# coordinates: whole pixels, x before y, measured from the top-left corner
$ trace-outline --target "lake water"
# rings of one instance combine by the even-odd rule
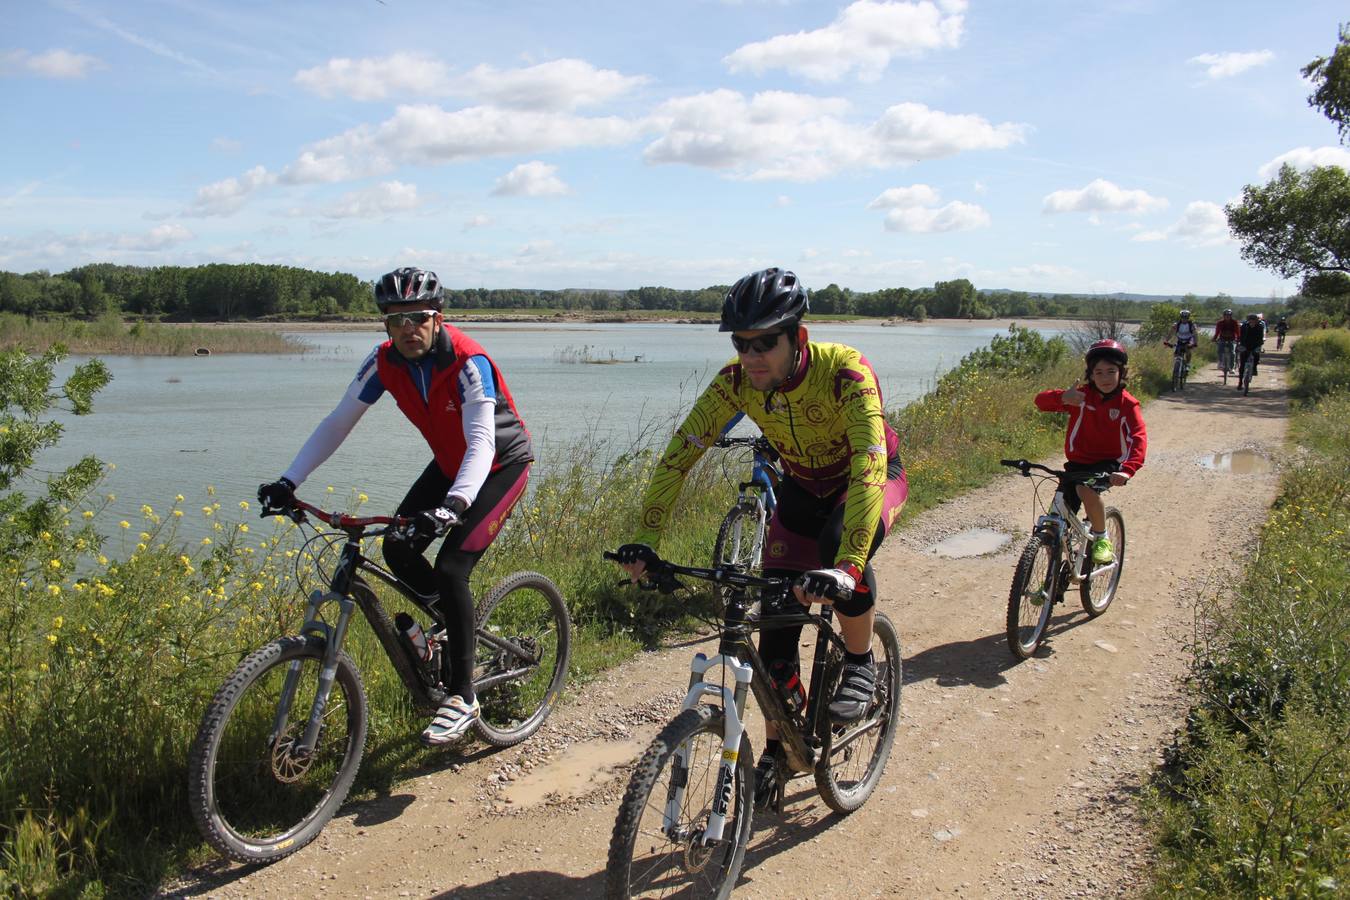
[[[202,357],[103,357],[113,374],[113,382],[96,397],[92,416],[63,418],[67,431],[60,447],[42,457],[42,467],[54,470],[90,453],[115,466],[102,488],[117,498],[101,520],[105,529],[123,517],[138,526],[142,503],[162,512],[179,492],[186,496],[183,537],[196,538],[207,531],[198,508],[210,501],[205,488],[212,485],[223,512],[239,517],[239,500],[253,501],[257,485],[283,471],[316,424],[330,412],[380,334],[373,332],[308,332],[297,335],[314,347],[304,355],[214,355]],[[540,467],[559,457],[559,449],[589,439],[601,440],[616,454],[653,429],[667,430],[732,354],[728,339],[706,324],[472,324],[463,329],[484,345],[502,370],[534,439]],[[322,503],[326,485],[344,500],[354,488],[370,496],[370,513],[391,511],[431,457],[426,444],[386,396],[366,414],[347,441],[307,482],[301,496]],[[1001,331],[996,327],[850,325],[825,323],[811,326],[812,339],[847,343],[863,351],[877,372],[888,408],[900,407],[930,389],[936,377]],[[571,356],[611,357],[624,363],[601,365],[562,361]]]

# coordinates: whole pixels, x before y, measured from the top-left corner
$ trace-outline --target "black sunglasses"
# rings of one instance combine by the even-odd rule
[[[735,349],[740,353],[767,353],[776,347],[780,339],[786,332],[780,330],[772,333],[751,338],[742,338],[732,334],[731,340]]]
[[[409,311],[386,314],[382,317],[386,328],[399,328],[410,323],[415,326],[420,326],[439,313],[435,310],[421,310],[419,311]]]

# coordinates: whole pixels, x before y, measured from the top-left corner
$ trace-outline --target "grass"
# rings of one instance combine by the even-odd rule
[[[1291,380],[1305,401],[1292,420],[1291,436],[1301,451],[1283,477],[1280,492],[1244,574],[1231,596],[1204,598],[1197,640],[1191,715],[1149,806],[1159,828],[1159,865],[1152,896],[1343,897],[1350,884],[1350,606],[1346,602],[1346,585],[1350,583],[1350,378],[1343,363],[1350,355],[1350,333],[1327,331],[1302,338],[1322,337],[1291,357]]]
[[[108,498],[92,496],[67,503],[53,528],[7,549],[0,569],[0,892],[28,896],[141,896],[184,866],[209,859],[188,814],[186,756],[206,703],[227,675],[250,650],[299,628],[306,593],[314,587],[314,547],[303,547],[289,522],[255,520],[250,509],[226,507],[210,489],[192,502],[179,495],[164,509],[143,508],[138,522],[104,523],[111,536],[101,540],[89,525],[99,522]],[[626,448],[584,441],[542,474],[474,573],[478,594],[519,568],[543,572],[559,584],[569,603],[576,635],[568,691],[686,624],[691,603],[712,603],[711,593],[690,598],[640,593],[619,585],[620,573],[600,555],[630,538],[638,517],[641,492],[667,434],[653,431]],[[1055,454],[1063,441],[1063,417],[1037,413],[1031,401],[1036,390],[1081,379],[1081,363],[1067,360],[1062,345],[1019,329],[942,378],[932,393],[895,415],[911,480],[911,510],[929,507],[987,479],[1002,456]],[[447,755],[422,749],[415,738],[423,723],[366,625],[357,622],[346,645],[362,673],[371,704],[370,736],[354,797],[386,790],[421,768],[445,766]],[[707,562],[718,525],[747,466],[713,452],[692,473],[671,520],[680,523],[663,541],[662,554],[681,563]],[[1161,383],[1166,354],[1153,349],[1136,353],[1132,390],[1146,397]],[[209,537],[191,548],[182,546],[176,524],[189,515],[210,523]],[[306,498],[329,507],[343,505],[335,492]],[[391,616],[404,606],[387,590],[382,596]]]
[[[262,329],[144,323],[126,323],[118,315],[109,315],[90,321],[71,318],[33,319],[10,313],[0,313],[0,351],[18,347],[31,352],[44,352],[53,346],[62,345],[72,353],[83,355],[140,355],[193,356],[202,348],[212,353],[303,353],[307,345],[292,338]]]

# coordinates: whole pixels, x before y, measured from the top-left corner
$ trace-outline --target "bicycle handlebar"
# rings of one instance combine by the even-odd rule
[[[271,508],[264,506],[260,512],[260,517],[265,518],[276,515],[285,515],[298,524],[304,522],[308,513],[331,527],[346,531],[358,530],[363,532],[367,528],[380,525],[389,526],[378,533],[382,534],[404,530],[411,524],[413,518],[398,516],[375,516],[363,517],[328,511],[295,497],[287,508]]]
[[[726,584],[747,588],[786,593],[798,579],[789,577],[779,578],[764,578],[721,567],[713,568],[686,566],[658,559],[647,562],[645,573],[650,580],[639,584],[644,588],[657,590],[663,593],[669,593],[685,587],[676,576],[685,576],[718,584]],[[852,591],[832,590],[827,595],[832,602],[846,601],[852,597]],[[620,561],[616,552],[606,550],[602,552],[604,558],[616,562]]]
[[[750,437],[735,437],[725,436],[719,437],[712,445],[719,448],[730,448],[740,446],[748,447],[774,460],[778,459],[779,455],[771,443],[762,434]]]
[[[1048,475],[1060,478],[1070,482],[1090,483],[1110,478],[1111,473],[1091,472],[1071,472],[1063,470],[1055,470],[1040,464],[1033,463],[1025,459],[1000,459],[1000,465],[1018,469],[1024,477],[1031,477],[1031,469],[1040,470]]]

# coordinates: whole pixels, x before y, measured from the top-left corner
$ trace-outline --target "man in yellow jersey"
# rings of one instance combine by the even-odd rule
[[[908,484],[898,453],[898,437],[884,418],[884,404],[874,371],[859,351],[841,344],[811,342],[801,322],[809,307],[807,292],[791,271],[771,267],[743,277],[727,292],[719,331],[730,332],[737,355],[703,392],[669,444],[645,493],[640,529],[633,542],[618,549],[621,564],[635,582],[656,555],[656,546],[689,470],[737,413],[749,416],[780,454],[783,474],[766,540],[764,571],[768,577],[800,576],[793,590],[801,603],[827,602],[830,596],[849,596],[833,603],[847,651],[843,677],[828,709],[833,720],[844,724],[862,718],[875,694],[876,674],[871,648],[876,582],[868,561],[904,506]],[[798,672],[799,626],[762,631],[759,650],[770,671]],[[771,795],[779,743],[772,727],[756,772],[756,801]]]

